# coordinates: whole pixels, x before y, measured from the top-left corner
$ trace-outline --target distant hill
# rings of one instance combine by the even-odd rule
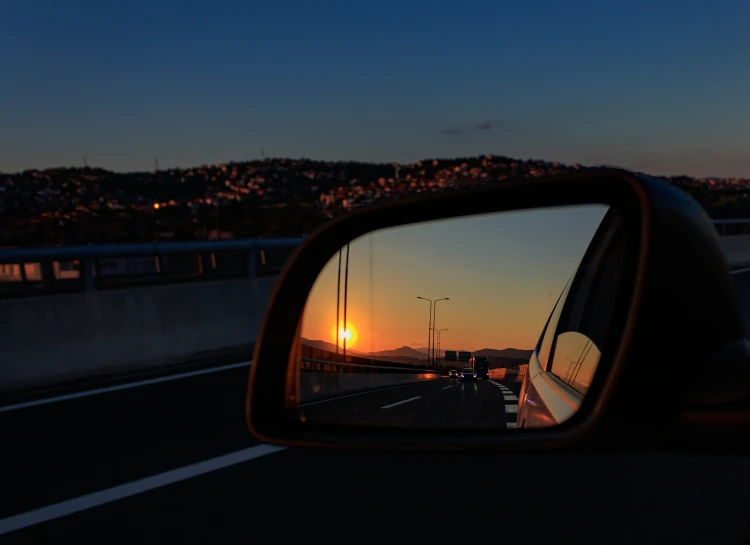
[[[396,349],[368,353],[367,355],[374,358],[378,357],[399,358],[412,358],[422,360],[426,359],[426,355],[424,351],[417,350],[408,346],[403,346]]]
[[[426,358],[397,357],[379,356],[368,356],[375,358],[379,361],[386,362],[407,364],[422,367],[426,365]]]
[[[396,349],[371,352],[364,352],[352,349],[347,349],[347,353],[358,356],[371,358],[386,362],[403,363],[414,365],[424,365],[426,361],[426,348],[413,348],[406,345]],[[490,368],[504,368],[527,364],[533,350],[525,350],[512,348],[500,349],[486,348],[472,352],[473,355],[489,357]],[[301,342],[314,348],[325,350],[331,352],[336,352],[336,344],[321,340],[312,340],[303,338]]]
[[[302,337],[302,343],[309,346],[313,348],[324,350],[331,352],[336,352],[336,344],[321,340],[310,340]],[[347,353],[353,355],[364,356],[364,353],[347,347]]]

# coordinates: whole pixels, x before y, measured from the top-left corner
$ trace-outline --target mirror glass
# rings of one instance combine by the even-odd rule
[[[477,428],[508,429],[557,425],[573,415],[586,394],[598,365],[618,283],[622,252],[612,251],[618,244],[618,215],[606,205],[587,205],[475,215],[407,225],[376,231],[349,243],[328,262],[310,293],[303,318],[294,397],[298,400],[294,409],[301,420],[349,425],[409,428]]]

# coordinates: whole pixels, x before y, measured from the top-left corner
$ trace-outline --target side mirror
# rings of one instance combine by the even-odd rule
[[[287,445],[399,449],[532,449],[646,444],[685,446],[717,430],[716,422],[737,422],[749,393],[746,366],[750,360],[726,260],[710,217],[690,196],[658,180],[614,169],[589,169],[570,174],[534,178],[386,203],[341,216],[306,239],[280,276],[256,344],[247,398],[246,419],[250,431],[264,442]],[[702,396],[708,364],[714,381],[714,396]]]

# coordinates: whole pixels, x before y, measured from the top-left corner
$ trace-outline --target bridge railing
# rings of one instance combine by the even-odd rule
[[[316,402],[337,397],[409,385],[440,378],[441,373],[435,370],[412,365],[372,360],[368,358],[355,358],[358,362],[342,361],[344,357],[339,354],[331,354],[325,359],[312,358],[303,354],[301,358],[297,383],[297,399],[303,404]],[[303,345],[303,352],[315,351]]]
[[[727,236],[746,235],[750,234],[750,218],[746,219],[720,219],[714,220],[714,223],[720,236]]]
[[[302,356],[301,360],[300,370],[303,371],[333,373],[383,373],[414,374],[421,374],[440,375],[440,372],[433,369],[411,366],[405,364],[402,366],[394,366],[389,362],[384,362],[376,365],[324,360]]]
[[[523,382],[528,369],[528,364],[520,365],[516,368],[502,368],[490,369],[490,378],[519,382]]]
[[[14,297],[87,291],[192,281],[202,281],[235,278],[252,278],[278,275],[291,254],[301,244],[303,237],[291,238],[245,239],[236,240],[169,242],[78,246],[10,248],[0,249],[0,297]]]
[[[281,238],[170,242],[52,247],[0,248],[0,297],[18,297],[30,295],[43,295],[194,281],[202,281],[235,278],[252,278],[277,275],[293,251],[302,241],[303,237]],[[722,236],[745,235],[750,234],[750,219],[714,219],[718,233]]]

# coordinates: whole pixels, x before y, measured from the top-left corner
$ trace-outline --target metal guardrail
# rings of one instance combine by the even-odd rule
[[[163,242],[145,243],[77,246],[10,248],[0,250],[0,264],[48,261],[64,261],[132,257],[234,252],[279,248],[295,248],[301,244],[303,237],[289,238],[248,239],[212,241]]]
[[[391,370],[406,373],[435,374],[439,374],[438,370],[423,368],[397,367],[361,364],[345,362],[337,362],[306,357],[302,356],[301,361],[327,366],[327,368],[321,369],[303,368],[303,370],[330,372],[342,372],[336,367],[349,367],[359,369]]]
[[[750,234],[750,219],[720,219],[712,221],[715,225],[720,236],[726,236]]]
[[[77,246],[12,248],[0,249],[0,296],[18,297],[28,295],[40,295],[181,282],[264,276],[272,276],[278,274],[291,253],[304,239],[303,237],[281,238],[169,242]],[[719,236],[750,234],[750,218],[714,219]],[[126,271],[119,270],[116,263],[141,258],[140,263],[128,263]]]
[[[12,248],[0,249],[0,295],[13,297],[59,293],[193,281],[213,280],[233,278],[253,278],[278,274],[288,258],[305,238],[288,238],[247,239],[214,241],[160,242],[153,243],[77,246]]]

